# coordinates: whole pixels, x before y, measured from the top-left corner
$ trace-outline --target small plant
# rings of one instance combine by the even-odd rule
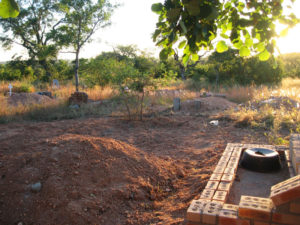
[[[30,85],[25,83],[21,83],[21,85],[19,86],[14,87],[14,92],[19,93],[29,93],[34,92],[34,88]]]
[[[134,116],[138,116],[139,120],[143,120],[143,116],[145,104],[145,97],[146,91],[155,87],[154,83],[149,74],[136,74],[135,76],[127,77],[122,83],[119,87],[120,93],[120,95],[125,105],[127,112],[129,120],[133,120]]]

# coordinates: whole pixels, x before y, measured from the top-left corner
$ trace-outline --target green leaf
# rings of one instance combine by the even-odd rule
[[[152,4],[151,9],[152,11],[158,14],[160,14],[163,8],[163,5],[160,3],[154,3],[156,4]]]
[[[167,13],[167,17],[170,22],[174,22],[178,20],[180,14],[181,8],[176,8],[174,9],[170,9]]]
[[[261,52],[265,50],[265,46],[263,42],[259,42],[259,43],[254,44],[254,47],[256,51]]]
[[[192,56],[192,60],[196,62],[199,58],[198,54],[193,54]]]
[[[250,55],[250,50],[245,46],[244,46],[241,48],[240,49],[239,53],[241,57],[246,57]]]
[[[187,4],[185,4],[185,8],[186,7],[189,14],[193,16],[196,16],[200,14],[200,8],[198,0],[192,0]]]
[[[0,17],[6,18],[13,17],[13,18],[18,16],[19,14],[19,7],[15,0],[2,0],[0,4]]]
[[[222,33],[221,36],[222,37],[225,39],[228,39],[230,37],[227,35]]]
[[[153,40],[156,41],[156,38],[160,35],[161,31],[162,30],[156,29],[152,37],[153,37]]]
[[[240,40],[237,42],[233,44],[235,45],[233,45],[236,49],[240,49],[244,46],[242,41]]]
[[[186,45],[186,41],[185,40],[181,42],[180,43],[178,47],[180,49],[181,49]]]
[[[160,59],[163,61],[167,60],[168,59],[169,51],[170,50],[163,48],[165,49],[162,49],[159,55]]]
[[[180,24],[180,25],[182,29],[184,34],[188,33],[187,32],[187,29],[183,21],[181,19]]]
[[[287,36],[289,28],[286,28],[280,32],[280,36],[283,37]]]
[[[267,61],[270,57],[270,53],[265,49],[264,51],[259,54],[259,60],[262,61]]]
[[[245,43],[245,45],[249,48],[253,46],[253,40],[250,38],[246,38]]]
[[[224,42],[226,41],[219,41],[216,47],[217,52],[220,53],[224,52],[228,50],[228,47],[226,43]]]
[[[188,63],[190,56],[187,54],[185,54],[182,59],[184,66],[186,67]]]

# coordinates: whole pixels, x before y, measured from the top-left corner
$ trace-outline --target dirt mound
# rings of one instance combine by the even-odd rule
[[[238,105],[226,99],[221,97],[202,97],[204,98],[199,98],[191,100],[188,100],[182,103],[181,107],[182,111],[188,111],[197,113],[207,111],[222,111],[227,109],[232,108],[237,106]]]
[[[284,108],[287,110],[300,109],[300,103],[288,97],[272,97],[268,99],[267,99],[257,102],[258,101],[252,102],[251,101],[248,105],[248,107],[250,107],[253,109],[260,109],[260,108],[268,105],[276,109]]]
[[[48,103],[54,101],[53,99],[45,95],[40,95],[36,93],[12,93],[12,95],[6,98],[9,105],[15,106],[20,105],[28,105],[39,104],[43,104]]]
[[[64,134],[57,137],[43,141],[36,146],[34,151],[28,152],[25,148],[17,154],[5,154],[2,158],[0,167],[2,176],[1,183],[1,203],[0,224],[16,224],[21,221],[25,224],[80,224],[84,225],[89,224],[134,224],[125,210],[131,211],[143,207],[153,207],[153,201],[168,196],[174,189],[172,182],[182,175],[177,166],[168,161],[142,151],[126,143],[110,138],[103,138],[84,135]],[[36,192],[32,191],[32,185],[39,182],[43,185],[41,190]]]

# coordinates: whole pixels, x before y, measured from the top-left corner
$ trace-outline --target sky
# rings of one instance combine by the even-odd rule
[[[157,57],[159,50],[152,41],[151,35],[154,31],[158,16],[151,11],[151,4],[158,2],[163,2],[163,0],[119,0],[122,5],[116,10],[112,17],[112,25],[104,29],[98,31],[93,37],[93,42],[84,46],[80,54],[80,58],[90,58],[99,55],[103,51],[111,51],[116,45],[128,45],[135,44],[139,49],[151,52]],[[300,52],[300,24],[288,32],[287,36],[278,40],[277,43],[281,53]],[[0,61],[6,61],[11,60],[14,54],[22,55],[26,58],[26,51],[21,47],[16,47],[9,51],[6,51],[0,48]],[[294,13],[300,18],[300,1],[295,1],[293,9]],[[58,58],[70,59],[74,58],[74,54],[60,54]]]

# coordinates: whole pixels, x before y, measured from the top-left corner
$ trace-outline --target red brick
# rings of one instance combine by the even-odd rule
[[[219,183],[218,190],[225,191],[229,192],[230,189],[232,184],[231,182],[226,182],[222,181]]]
[[[214,200],[225,202],[227,198],[227,192],[225,191],[216,191],[213,197],[213,201]]]
[[[234,180],[234,175],[230,174],[223,174],[222,179],[221,177],[221,181],[228,182],[233,182]]]
[[[272,222],[281,223],[279,224],[295,225],[299,225],[300,223],[300,216],[298,216],[290,214],[275,213],[277,212],[273,213],[272,218]]]
[[[204,208],[208,202],[208,201],[193,200],[190,205],[187,211],[187,216],[186,216],[188,221],[197,222],[201,222],[201,215],[203,211]]]
[[[239,206],[239,216],[243,218],[247,218],[257,220],[265,221],[269,221],[271,218],[271,211],[273,207],[273,205],[270,199],[265,198],[261,198],[249,196],[242,196],[241,199]]]
[[[202,218],[202,223],[207,224],[216,224],[217,220],[217,217],[222,207],[222,204],[214,202],[211,202],[206,205],[203,211]]]
[[[254,221],[254,225],[270,225],[270,223],[268,222],[264,222]]]
[[[235,174],[235,168],[233,167],[226,167],[224,171],[224,174],[233,174],[231,175]]]
[[[296,176],[292,178],[288,179],[277,184],[272,186],[271,189],[272,192],[274,189],[278,189],[283,187],[289,185],[289,184],[294,182],[300,180],[300,175],[299,175],[297,176]]]
[[[200,194],[200,199],[204,199],[211,200],[213,198],[215,191],[216,190],[208,189],[204,189],[202,192],[201,196]]]
[[[219,174],[224,172],[225,168],[225,166],[217,166],[214,171],[214,173],[215,173]]]
[[[273,189],[272,188],[270,197],[275,205],[278,206],[291,201],[295,199],[300,197],[300,178],[298,175],[299,179],[290,183],[287,183],[283,185],[285,186],[274,188]]]
[[[219,184],[219,182],[217,181],[208,181],[207,185],[206,185],[205,189],[211,189],[216,190],[218,188]]]
[[[213,173],[210,178],[210,181],[220,181],[222,176],[222,174],[219,174]]]
[[[300,203],[292,202],[290,204],[290,212],[300,214]],[[300,221],[299,222],[300,224]]]
[[[221,210],[219,214],[219,225],[238,225],[238,206],[234,205],[224,204],[222,209]]]

